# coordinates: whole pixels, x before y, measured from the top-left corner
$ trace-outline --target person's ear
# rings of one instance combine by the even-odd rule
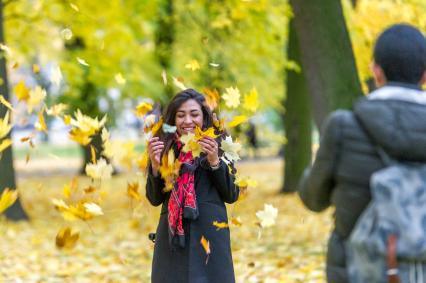
[[[375,82],[375,84],[377,88],[381,87],[386,84],[387,81],[383,70],[378,64],[373,61],[370,66],[371,71],[372,71]]]

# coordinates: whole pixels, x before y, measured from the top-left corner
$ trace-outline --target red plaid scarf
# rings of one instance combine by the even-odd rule
[[[180,175],[177,179],[171,192],[168,204],[168,215],[169,235],[169,239],[172,245],[177,245],[181,247],[185,247],[185,235],[183,225],[183,218],[190,219],[196,219],[198,216],[198,209],[194,184],[194,172],[195,168],[194,164],[194,160],[192,156],[192,152],[183,153],[181,150],[178,159],[182,164]],[[183,146],[178,139],[177,142],[178,151]]]

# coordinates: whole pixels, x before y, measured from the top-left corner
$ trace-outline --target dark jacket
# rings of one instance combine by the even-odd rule
[[[162,204],[161,214],[156,233],[156,237],[152,267],[152,282],[157,283],[229,283],[235,282],[230,242],[230,234],[229,229],[218,229],[213,225],[213,221],[228,222],[226,208],[224,202],[233,203],[238,199],[239,189],[234,183],[234,176],[229,173],[227,165],[221,160],[219,169],[212,171],[204,158],[195,171],[195,186],[199,215],[196,220],[184,220],[183,224],[186,238],[185,248],[173,247],[169,244],[168,225],[168,201],[171,193],[163,193],[164,181],[159,177],[155,177],[149,172],[146,187],[146,195],[151,204],[155,206]],[[207,262],[207,255],[200,242],[202,235],[210,242],[211,253]]]
[[[371,198],[369,186],[369,180],[372,173],[384,167],[383,163],[373,144],[378,145],[393,158],[402,161],[426,162],[426,93],[412,87],[406,86],[387,85],[375,91],[355,105],[354,111],[335,111],[327,119],[324,125],[319,149],[313,166],[306,170],[301,182],[299,192],[301,199],[310,210],[320,212],[331,205],[335,207],[335,224],[334,231],[330,237],[327,255],[327,276],[328,282],[335,283],[347,282],[346,276],[344,242],[350,234],[358,218],[368,204]],[[359,122],[365,127],[362,129]]]

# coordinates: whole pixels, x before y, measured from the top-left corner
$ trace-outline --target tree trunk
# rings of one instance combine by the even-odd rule
[[[13,164],[13,160],[12,145],[2,152],[0,159],[0,195],[4,190],[5,188],[16,189],[15,173]],[[12,206],[8,208],[5,214],[8,219],[16,221],[19,220],[27,220],[28,217],[23,208],[18,198]],[[6,62],[5,56],[0,56],[0,72],[1,78],[3,82],[0,86],[0,93],[4,96],[6,100],[9,100],[8,83],[7,77]],[[0,43],[5,44],[4,36],[3,19],[3,2],[0,2]],[[0,107],[0,117],[4,118],[7,111],[6,107],[2,105]],[[10,138],[10,132],[7,137]]]
[[[312,99],[313,113],[316,124],[320,127],[328,113],[338,108],[351,108],[353,103],[357,98],[362,96],[362,92],[359,80],[352,48],[345,21],[340,1],[330,0],[317,1],[315,0],[290,0],[295,16],[295,28],[299,41],[301,53],[301,59],[304,71],[306,76],[308,88]]]
[[[174,8],[173,4],[173,0],[161,0],[158,5],[157,28],[155,34],[155,54],[159,63],[163,70],[167,73],[170,71],[172,64],[173,52],[173,48],[175,33]],[[167,100],[174,95],[172,86],[169,82],[168,84],[164,86],[164,96]]]
[[[284,185],[281,192],[292,192],[296,191],[301,176],[305,167],[309,165],[311,160],[311,142],[312,120],[310,105],[310,99],[308,93],[304,76],[303,69],[298,73],[293,70],[288,70],[286,74],[286,97],[284,102],[285,110],[283,118],[287,140],[287,144],[284,145],[284,159],[285,163],[284,170]],[[293,19],[290,23],[288,45],[288,59],[297,62],[300,66],[300,54],[298,40],[295,32]]]

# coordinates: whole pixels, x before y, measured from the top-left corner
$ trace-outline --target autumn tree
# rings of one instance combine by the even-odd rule
[[[305,167],[310,164],[311,156],[311,150],[312,122],[310,98],[308,92],[303,70],[300,66],[300,52],[299,45],[294,26],[293,19],[289,25],[288,45],[286,49],[287,53],[286,55],[287,59],[292,61],[299,65],[292,69],[287,69],[285,76],[286,92],[286,96],[284,102],[285,111],[283,115],[283,120],[287,141],[284,147],[284,184],[281,192],[292,192],[297,190],[298,183]]]
[[[13,158],[12,147],[10,146],[0,153],[0,173],[1,171],[0,180],[0,194],[7,188],[16,189],[16,185],[14,165]],[[5,50],[3,49],[2,53],[0,57],[0,75],[1,79],[0,90],[2,96],[7,100],[9,100],[8,77],[7,75]],[[29,219],[23,208],[19,199],[19,197],[12,206],[7,210],[5,214],[8,219],[15,220],[24,220]],[[4,31],[4,27],[3,25],[4,21],[3,10],[4,6],[2,1],[0,1],[0,43],[5,47]],[[0,116],[3,120],[8,110],[4,105],[0,105]],[[10,138],[10,131],[6,137],[6,138]]]
[[[332,0],[319,1],[307,0],[309,1],[295,0],[290,0],[295,16],[295,29],[299,40],[301,55],[301,61],[306,76],[308,88],[311,98],[313,110],[313,115],[317,126],[320,126],[329,112],[338,108],[351,108],[355,100],[362,95],[361,86],[359,80],[352,48],[343,13],[341,2]]]

